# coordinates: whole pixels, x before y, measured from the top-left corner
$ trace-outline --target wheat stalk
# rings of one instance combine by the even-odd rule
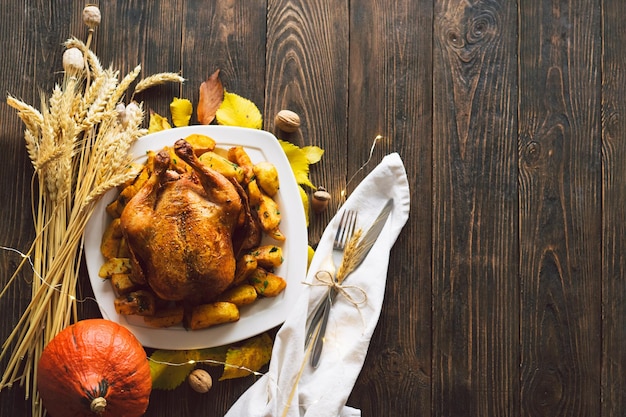
[[[176,73],[166,72],[150,76],[142,80],[136,85],[134,90],[134,94],[137,94],[148,89],[157,85],[161,85],[170,82],[182,83],[186,80],[183,77]]]
[[[362,229],[357,229],[348,241],[344,250],[344,256],[336,274],[337,282],[342,283],[346,276],[350,274],[358,265],[363,252],[363,248],[361,244]]]
[[[123,95],[129,88],[132,82],[137,78],[140,73],[141,69],[141,65],[137,65],[129,74],[127,74],[117,87],[115,91],[112,95],[109,101],[108,106],[109,109],[114,109]]]

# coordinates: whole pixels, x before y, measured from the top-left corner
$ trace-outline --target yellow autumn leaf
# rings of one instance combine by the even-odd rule
[[[150,367],[153,389],[172,390],[181,384],[186,378],[189,373],[194,369],[195,365],[190,360],[190,351],[156,350],[150,357]]]
[[[155,112],[151,111],[150,114],[150,119],[149,124],[148,133],[152,133],[172,128],[171,126],[166,118],[162,116]]]
[[[279,140],[281,146],[286,155],[298,184],[307,186],[313,189],[318,188],[309,180],[309,167],[310,163],[306,152],[301,148],[287,141]]]
[[[190,121],[193,110],[192,104],[190,100],[186,99],[173,98],[173,100],[170,104],[170,112],[172,117],[172,121],[175,127],[179,127],[184,126],[188,126]]]
[[[259,110],[253,102],[236,94],[224,91],[224,99],[221,104],[216,113],[216,120],[218,124],[223,125],[243,127],[258,129],[262,128],[263,119]]]
[[[309,164],[314,164],[320,161],[324,152],[324,150],[316,146],[306,146],[302,148],[302,150],[306,155]]]
[[[272,347],[272,340],[266,332],[261,335],[248,339],[241,347],[233,347],[229,349],[226,355],[226,363],[223,374],[219,379],[220,381],[230,379],[238,378],[247,376],[254,372],[258,371],[263,366],[268,363],[271,357]]]

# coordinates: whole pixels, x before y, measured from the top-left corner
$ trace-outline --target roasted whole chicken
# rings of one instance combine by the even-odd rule
[[[133,198],[128,202],[121,215],[121,227],[129,247],[133,276],[137,280],[148,284],[157,296],[165,300],[200,302],[213,299],[227,289],[234,279],[236,263],[237,237],[246,218],[246,203],[243,192],[238,184],[199,162],[190,144],[181,139],[174,144],[175,153],[192,168],[192,172],[176,173],[169,170],[170,158],[168,151],[161,151],[155,157],[153,173]]]

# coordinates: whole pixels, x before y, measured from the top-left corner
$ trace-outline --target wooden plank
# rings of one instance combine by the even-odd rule
[[[626,330],[623,319],[626,315],[626,291],[623,278],[626,274],[626,260],[623,254],[626,249],[626,224],[623,219],[623,209],[626,204],[626,127],[626,104],[623,99],[626,95],[626,57],[623,51],[623,46],[626,41],[626,27],[624,23],[622,2],[606,0],[602,4],[603,51],[602,56],[602,161],[603,165],[602,192],[602,297],[603,301],[602,354],[602,416],[620,416],[626,408]]]
[[[432,131],[432,36],[433,2],[400,0],[393,2],[352,2],[350,9],[350,30],[349,149],[351,174],[368,159],[375,136],[379,134],[383,137],[374,150],[371,162],[353,180],[356,185],[387,153],[398,152],[404,161],[412,193],[411,221],[407,223],[391,254],[385,299],[379,321],[363,369],[348,403],[362,410],[363,415],[430,416],[431,329],[431,289]]]
[[[587,0],[550,2],[528,0],[520,2],[520,93],[520,191],[521,367],[521,416],[583,416],[600,415],[601,311],[601,209],[600,182],[601,178],[599,94],[600,14],[599,3]]]
[[[265,114],[267,119],[265,128],[273,132],[281,139],[290,141],[299,146],[316,145],[326,151],[320,162],[311,167],[310,177],[314,185],[326,188],[333,198],[324,213],[310,215],[309,236],[311,243],[316,244],[329,220],[340,203],[340,192],[346,187],[348,134],[346,122],[347,118],[348,94],[348,2],[344,0],[313,2],[302,0],[273,0],[268,2],[267,27],[267,80]],[[301,130],[290,134],[276,130],[272,119],[280,109],[288,109],[296,112],[301,117]]]
[[[2,59],[0,59],[2,102],[9,94],[40,109],[40,92],[49,92],[61,78],[63,43],[72,33],[72,29],[76,27],[77,20],[72,17],[73,10],[63,2],[50,1],[45,8],[35,8],[30,1],[3,2],[0,11],[3,23],[0,29],[0,38],[5,46]],[[0,208],[0,247],[0,288],[4,288],[12,274],[23,259],[14,250],[27,253],[34,238],[33,219],[31,213],[31,197],[34,170],[26,151],[23,133],[25,127],[13,109],[4,104],[0,124],[0,155],[2,155],[0,197],[3,203]],[[0,303],[2,312],[0,316],[0,339],[4,343],[23,313],[31,299],[31,282],[36,278],[26,262]],[[31,402],[25,399],[25,389],[16,381],[14,387],[0,391],[0,416],[20,415],[30,416]],[[5,370],[9,358],[5,357],[0,363],[0,369]],[[33,193],[37,193],[36,184]]]
[[[181,12],[183,5],[182,0],[167,1],[159,0],[147,2],[121,2],[117,3],[105,2],[100,6],[102,17],[101,27],[97,29],[94,35],[94,50],[105,68],[110,65],[120,71],[120,78],[133,70],[137,65],[141,65],[141,72],[138,81],[153,74],[163,72],[181,72],[181,44],[182,22]],[[168,83],[162,86],[154,87],[141,94],[124,97],[126,104],[132,99],[144,103],[147,114],[152,110],[163,116],[169,116],[169,103],[173,97],[181,97],[181,87],[176,83]]]
[[[216,70],[220,69],[220,77],[226,90],[251,100],[263,112],[265,95],[266,1],[251,2],[242,0],[224,2],[204,2],[200,1],[184,2],[181,52],[182,56],[181,67],[183,75],[187,80],[183,89],[183,96],[197,103],[200,84]],[[197,122],[194,114],[193,123]]]
[[[519,291],[517,277],[518,254],[517,181],[517,131],[515,106],[517,101],[516,66],[516,3],[507,1],[491,1],[473,2],[450,0],[435,3],[433,67],[433,324],[432,416],[519,416],[518,351]]]

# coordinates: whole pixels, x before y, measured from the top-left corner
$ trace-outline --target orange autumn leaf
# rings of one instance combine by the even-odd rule
[[[218,69],[205,81],[201,85],[199,91],[199,100],[197,108],[197,116],[199,123],[206,125],[211,124],[215,118],[216,112],[222,103],[224,96],[224,91],[222,83],[219,77],[220,70]]]

